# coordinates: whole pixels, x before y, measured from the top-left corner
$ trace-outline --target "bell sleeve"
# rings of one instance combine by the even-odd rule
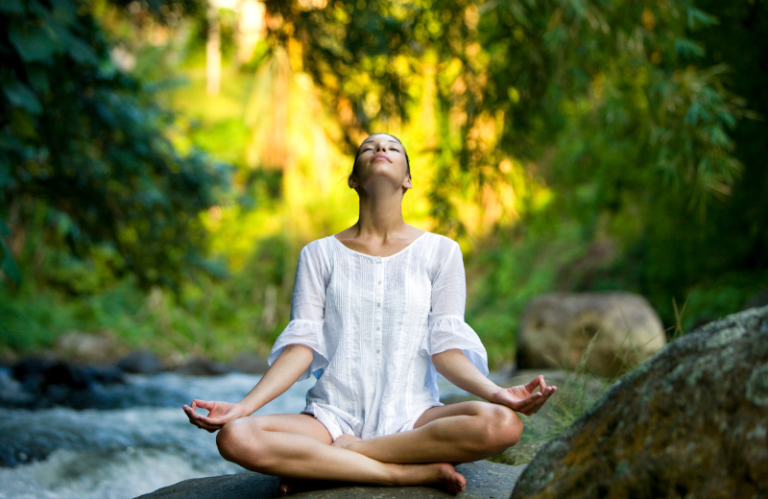
[[[466,301],[466,281],[462,253],[458,244],[454,240],[452,246],[433,280],[431,302],[431,309],[428,320],[428,330],[422,350],[430,359],[432,355],[451,349],[460,349],[475,366],[485,375],[489,375],[487,352],[476,332],[464,321],[464,316]]]
[[[301,344],[310,347],[313,351],[313,360],[308,368],[297,381],[308,379],[311,372],[318,378],[328,363],[328,357],[323,332],[327,269],[323,262],[321,250],[316,244],[310,243],[301,250],[297,267],[291,303],[290,321],[284,330],[277,339],[268,358],[268,364],[271,366],[284,350],[286,346],[293,344]]]

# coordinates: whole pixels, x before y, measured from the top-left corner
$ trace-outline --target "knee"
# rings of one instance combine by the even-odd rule
[[[245,418],[241,418],[226,423],[219,431],[216,438],[216,443],[219,451],[222,457],[227,460],[241,465],[246,459],[252,465],[257,464],[260,455],[263,454],[254,444],[260,440],[257,438],[253,438],[253,433],[259,431],[257,422],[249,421]]]
[[[227,423],[220,429],[216,437],[216,441],[217,447],[222,457],[229,461],[236,461],[237,456],[239,453],[239,443],[241,439],[239,434],[242,434],[241,425],[238,419]]]
[[[522,435],[523,427],[522,421],[515,411],[504,406],[496,404],[487,404],[482,410],[479,415],[480,423],[483,430],[478,443],[489,452],[496,453],[501,452],[507,448],[518,443]]]

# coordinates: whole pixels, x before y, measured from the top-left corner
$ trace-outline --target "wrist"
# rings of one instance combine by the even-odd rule
[[[499,403],[497,395],[504,389],[493,383],[489,381],[483,384],[480,389],[482,391],[478,395],[490,402],[495,403]]]
[[[246,399],[244,399],[234,404],[234,405],[238,406],[241,417],[245,417],[249,416],[258,410],[262,406],[252,402],[250,402]]]

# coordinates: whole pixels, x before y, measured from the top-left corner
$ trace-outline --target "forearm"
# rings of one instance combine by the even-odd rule
[[[432,356],[432,361],[437,371],[457,387],[491,402],[494,393],[498,392],[501,388],[483,375],[465,355],[458,349],[451,349]]]
[[[239,403],[245,407],[250,415],[283,393],[296,382],[311,364],[313,357],[312,349],[304,345],[294,344],[287,346],[280,356],[274,362],[256,385]]]

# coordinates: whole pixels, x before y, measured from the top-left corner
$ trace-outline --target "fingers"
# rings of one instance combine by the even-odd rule
[[[544,381],[544,377],[543,375],[539,375],[533,380],[527,384],[526,383],[525,387],[529,392],[533,392],[537,387],[541,387],[541,385]]]
[[[557,389],[557,388],[553,386],[546,388],[544,391],[534,394],[539,396],[530,399],[530,403],[525,407],[525,411],[529,412],[520,411],[527,415],[531,415],[537,413],[543,406],[549,398]]]
[[[194,407],[195,403],[193,402],[192,406],[183,405],[182,407],[190,422],[192,424],[202,429],[212,432],[220,429],[224,424],[218,424],[216,420],[195,413]]]
[[[531,415],[541,399],[544,397],[541,393],[536,393],[522,400],[517,403],[518,407],[513,409],[517,411],[527,415]]]
[[[554,386],[548,387],[545,386],[540,392],[535,393],[524,399],[510,404],[510,407],[514,410],[529,416],[539,411],[549,398],[558,388]]]
[[[209,411],[214,408],[215,405],[214,402],[207,401],[198,399],[194,399],[193,401],[193,405],[195,404],[200,407]]]

